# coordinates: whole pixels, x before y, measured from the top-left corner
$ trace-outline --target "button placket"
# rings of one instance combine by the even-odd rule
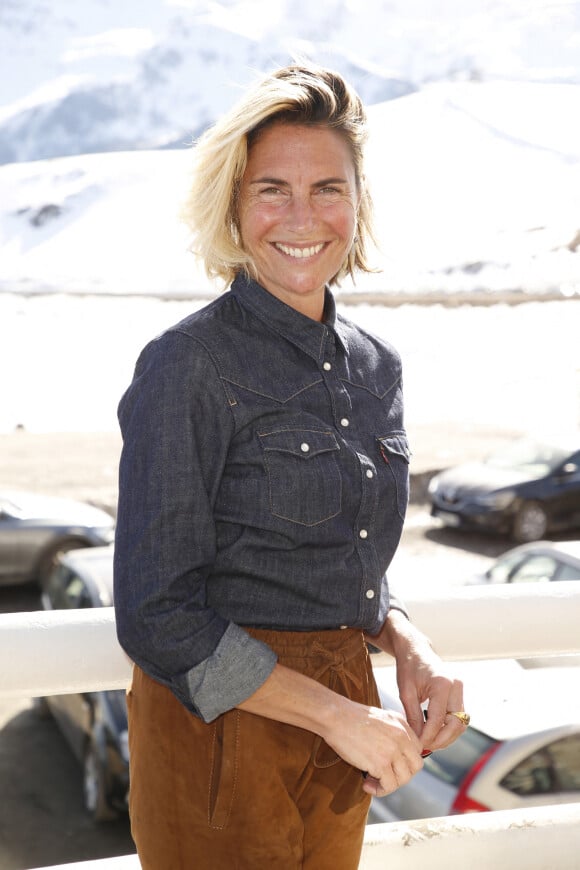
[[[352,410],[350,395],[338,375],[338,368],[336,364],[337,354],[337,343],[333,332],[327,328],[325,341],[321,350],[320,365],[324,375],[324,380],[332,401],[335,424],[339,430],[346,430],[351,423],[350,417]]]

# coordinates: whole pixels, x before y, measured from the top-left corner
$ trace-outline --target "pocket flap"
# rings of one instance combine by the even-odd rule
[[[393,433],[383,437],[378,438],[379,442],[386,451],[391,454],[395,454],[405,459],[407,463],[410,461],[411,453],[406,435],[403,433]]]
[[[330,431],[292,429],[258,434],[264,451],[274,451],[292,454],[292,455],[306,460],[322,453],[341,450],[334,434]]]

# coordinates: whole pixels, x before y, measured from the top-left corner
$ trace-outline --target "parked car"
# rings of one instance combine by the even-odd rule
[[[129,781],[126,697],[123,689],[46,697],[37,701],[38,708],[52,714],[75,755],[83,766],[83,790],[85,807],[96,821],[107,821],[113,819],[126,810]],[[88,549],[72,551],[59,556],[48,578],[42,597],[43,608],[49,610],[65,610],[90,607],[113,606],[113,547],[96,547]]]
[[[426,758],[422,769],[410,782],[383,798],[373,800],[369,817],[369,823],[387,821],[427,818],[456,814],[564,803],[574,803],[580,801],[580,694],[574,690],[580,678],[580,670],[550,668],[524,671],[513,659],[505,661],[468,663],[459,671],[465,683],[466,710],[471,713],[471,725],[451,746]],[[392,667],[375,669],[383,706],[401,709]]]
[[[483,573],[474,575],[467,580],[467,585],[530,582],[569,581],[580,580],[580,540],[557,542],[543,541],[535,543],[524,544],[509,550],[501,556]]]
[[[431,514],[449,525],[506,533],[519,542],[530,542],[544,538],[548,533],[580,526],[580,432],[571,436],[561,436],[542,439],[521,438],[509,443],[481,462],[465,464],[448,469],[433,477],[429,486]]]
[[[76,501],[17,491],[0,491],[0,586],[36,582],[43,585],[59,553],[76,548],[105,545],[111,543],[114,537],[114,520],[108,513],[88,504]]]
[[[496,584],[529,582],[540,583],[555,581],[571,581],[580,580],[580,540],[557,542],[544,541],[520,545],[508,551],[501,556],[483,573],[473,575],[467,579],[466,585]],[[517,660],[525,668],[549,667],[580,666],[580,654],[572,653],[556,656],[535,656]]]

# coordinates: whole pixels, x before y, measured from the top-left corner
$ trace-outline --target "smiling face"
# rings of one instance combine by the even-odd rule
[[[238,214],[243,248],[252,258],[256,278],[270,293],[305,315],[318,320],[322,317],[325,285],[339,272],[354,241],[358,198],[354,164],[347,140],[332,128],[279,123],[262,131],[250,151],[240,190]]]

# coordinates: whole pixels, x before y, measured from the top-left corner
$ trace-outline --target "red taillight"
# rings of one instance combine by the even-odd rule
[[[451,814],[463,814],[490,811],[491,808],[476,801],[466,796],[461,792],[459,792],[451,808]]]
[[[501,746],[501,742],[497,742],[490,747],[479,759],[470,770],[462,782],[459,788],[450,810],[450,814],[459,814],[489,811],[491,808],[474,800],[467,795],[468,789],[476,777],[491,757]]]

